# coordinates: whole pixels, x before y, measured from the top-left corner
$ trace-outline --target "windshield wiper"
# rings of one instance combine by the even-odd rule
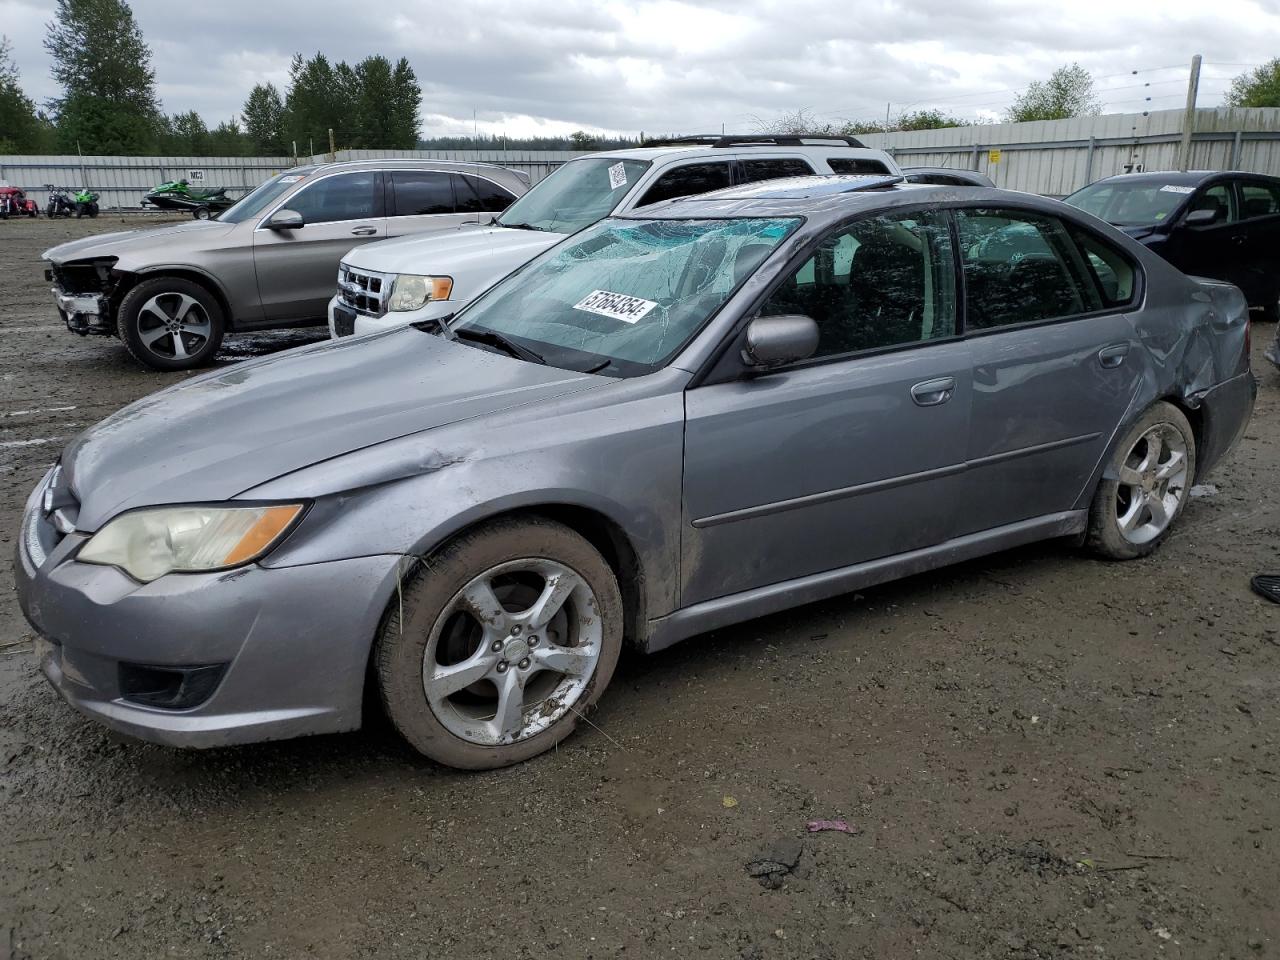
[[[455,335],[447,323],[455,316],[454,312],[443,316],[411,322],[410,327],[426,332],[430,332],[432,327],[437,328],[439,334],[447,339],[455,339]]]
[[[548,232],[546,228],[537,226],[527,222],[505,222],[497,221],[498,225],[509,228],[535,231],[540,232]]]
[[[474,329],[464,327],[452,331],[454,339],[467,340],[496,347],[513,357],[527,361],[545,365],[546,361],[541,355],[530,349],[519,344],[505,336],[495,331]]]

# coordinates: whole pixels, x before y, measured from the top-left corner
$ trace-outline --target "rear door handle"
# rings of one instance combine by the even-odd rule
[[[1098,351],[1098,361],[1103,368],[1115,368],[1121,366],[1129,351],[1129,343],[1120,343],[1107,346]]]
[[[359,226],[350,231],[352,235],[361,236],[374,236],[377,232],[377,228],[372,226]]]
[[[910,390],[913,401],[919,406],[933,406],[942,404],[950,400],[955,391],[956,383],[954,377],[946,377],[916,383]]]

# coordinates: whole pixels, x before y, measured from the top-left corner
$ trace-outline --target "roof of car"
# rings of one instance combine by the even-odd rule
[[[1173,185],[1197,185],[1211,178],[1228,176],[1251,179],[1264,179],[1276,182],[1278,178],[1241,171],[1205,170],[1193,170],[1191,171],[1147,171],[1139,173],[1121,174],[1099,180],[1089,185],[1121,181],[1135,183],[1155,183]]]
[[[749,141],[744,140],[730,144],[686,143],[593,152],[574,160],[589,158],[657,160],[666,157],[696,155],[723,158],[726,154],[764,152],[807,155],[815,153],[836,156],[884,156],[883,150],[818,138],[813,142],[794,143],[786,142]]]
[[[817,223],[838,220],[862,211],[932,202],[956,202],[1002,203],[1047,210],[1061,210],[1061,203],[1029,194],[984,187],[903,183],[900,177],[884,175],[840,175],[787,178],[731,187],[709,193],[675,199],[621,214],[624,219],[659,219],[785,217],[803,216]]]

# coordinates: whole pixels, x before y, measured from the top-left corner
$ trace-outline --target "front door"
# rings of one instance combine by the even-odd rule
[[[1230,182],[1218,181],[1198,189],[1181,215],[1182,219],[1170,234],[1161,253],[1171,263],[1186,274],[1202,276],[1238,284],[1246,272],[1239,263],[1238,237],[1241,233],[1238,221],[1237,198]],[[1198,210],[1211,210],[1216,218],[1208,224],[1190,227],[1185,221],[1186,214]]]
[[[861,219],[836,230],[766,300],[759,315],[806,314],[818,323],[821,336],[816,357],[787,369],[695,387],[686,393],[684,605],[943,542],[953,531],[954,490],[964,458],[970,397],[967,345],[955,338],[955,283],[951,244],[944,216],[919,212]]]
[[[1133,325],[1123,311],[1138,296],[1137,267],[1103,238],[1051,216],[1010,209],[955,210],[966,291],[965,331],[971,353],[973,393],[957,533],[964,534],[1073,509],[1130,404],[1138,386],[1140,358]]]
[[[1280,297],[1280,185],[1272,181],[1240,179],[1236,183],[1239,194],[1240,223],[1232,239],[1242,263],[1242,272],[1238,282],[1252,306],[1274,306]]]
[[[336,288],[338,266],[344,254],[355,246],[386,237],[381,175],[378,171],[356,171],[319,178],[288,200],[288,208],[302,214],[304,227],[292,230],[271,230],[260,223],[254,233],[254,257],[259,292],[267,322],[324,319],[327,305]]]

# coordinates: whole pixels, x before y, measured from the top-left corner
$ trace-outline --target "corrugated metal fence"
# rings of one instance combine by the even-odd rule
[[[1062,197],[1097,179],[1138,169],[1152,171],[1177,169],[1183,117],[1181,109],[1137,114],[1123,114],[1050,121],[982,125],[935,130],[866,135],[861,138],[867,145],[889,150],[902,166],[924,165],[971,169],[988,174],[999,187]],[[1190,168],[1240,170],[1280,176],[1280,108],[1259,109],[1210,109],[1196,111]]]
[[[1061,197],[1094,180],[1136,168],[1159,170],[1176,168],[1183,112],[1175,110],[1026,123],[981,125],[937,130],[865,135],[865,144],[889,150],[903,166],[928,165],[979,170],[991,176],[998,186]],[[23,188],[42,205],[47,197],[44,184],[71,187],[86,185],[101,194],[104,205],[115,208],[137,208],[144,193],[161,182],[184,177],[203,186],[225,186],[232,197],[240,195],[296,162],[290,157],[243,158],[0,156],[0,180]],[[1280,176],[1280,108],[1261,109],[1209,109],[1197,111],[1191,166],[1196,169],[1237,169]],[[567,151],[339,151],[337,160],[393,158],[440,159],[495,163],[527,173],[534,184],[578,153]],[[324,162],[322,154],[303,162]]]

